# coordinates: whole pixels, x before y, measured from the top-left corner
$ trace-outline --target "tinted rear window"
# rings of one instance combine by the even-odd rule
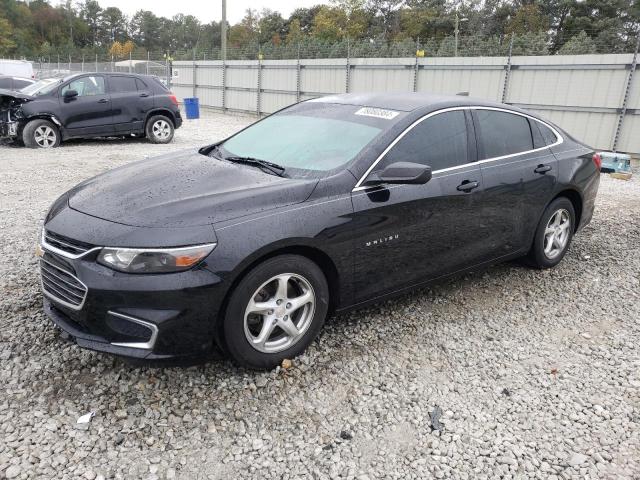
[[[112,93],[117,93],[136,92],[137,90],[135,78],[131,77],[115,76],[109,78],[110,85],[110,89]]]
[[[530,126],[527,118],[523,116],[500,111],[486,110],[475,110],[477,116],[479,136],[483,154],[480,159],[484,159],[504,156],[519,153],[533,149],[533,141]]]

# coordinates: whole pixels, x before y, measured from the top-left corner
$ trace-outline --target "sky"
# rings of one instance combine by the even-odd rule
[[[171,17],[176,14],[192,15],[199,19],[201,23],[208,23],[213,20],[220,21],[221,17],[221,0],[97,0],[102,8],[111,7],[117,7],[130,17],[140,9],[152,11],[157,16]],[[250,8],[260,10],[268,8],[279,11],[286,19],[294,9],[301,7],[309,7],[321,3],[330,3],[326,0],[274,0],[270,1],[260,0],[227,0],[227,19],[230,24],[234,24],[240,21],[244,15],[245,9]]]

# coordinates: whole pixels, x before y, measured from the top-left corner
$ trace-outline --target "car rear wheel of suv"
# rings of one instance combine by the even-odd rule
[[[527,263],[532,266],[541,269],[554,267],[562,260],[569,248],[575,229],[575,211],[572,203],[567,197],[559,197],[552,202],[546,209],[539,222],[535,235],[533,244],[527,258]]]
[[[36,119],[29,122],[24,128],[22,134],[22,139],[25,145],[30,148],[53,148],[60,145],[60,133],[57,127],[50,121],[42,119]]]
[[[304,351],[318,334],[324,323],[328,311],[329,293],[327,281],[321,269],[308,258],[296,255],[283,255],[267,260],[250,271],[240,282],[231,295],[223,322],[224,338],[227,349],[235,361],[242,366],[258,369],[270,369],[282,363],[283,359],[291,359]]]
[[[156,115],[149,119],[146,125],[146,136],[152,143],[165,144],[171,142],[174,135],[174,126],[172,121],[168,117],[161,115]]]

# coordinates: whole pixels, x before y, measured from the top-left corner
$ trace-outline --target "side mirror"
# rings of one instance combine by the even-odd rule
[[[431,179],[432,175],[431,167],[430,166],[409,162],[397,162],[387,166],[384,170],[370,174],[364,184],[366,186],[371,186],[385,184],[425,184]]]
[[[71,89],[64,92],[64,98],[67,100],[74,98],[78,96],[78,92],[75,90],[71,90]]]

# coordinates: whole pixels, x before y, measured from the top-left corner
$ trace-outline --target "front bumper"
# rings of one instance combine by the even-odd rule
[[[41,285],[44,298],[44,311],[55,324],[70,335],[80,347],[128,357],[151,360],[206,355],[214,348],[217,318],[223,294],[221,279],[209,269],[205,261],[193,269],[178,273],[145,275],[120,273],[96,263],[98,249],[79,258],[69,258],[45,246],[41,252],[40,263]]]

